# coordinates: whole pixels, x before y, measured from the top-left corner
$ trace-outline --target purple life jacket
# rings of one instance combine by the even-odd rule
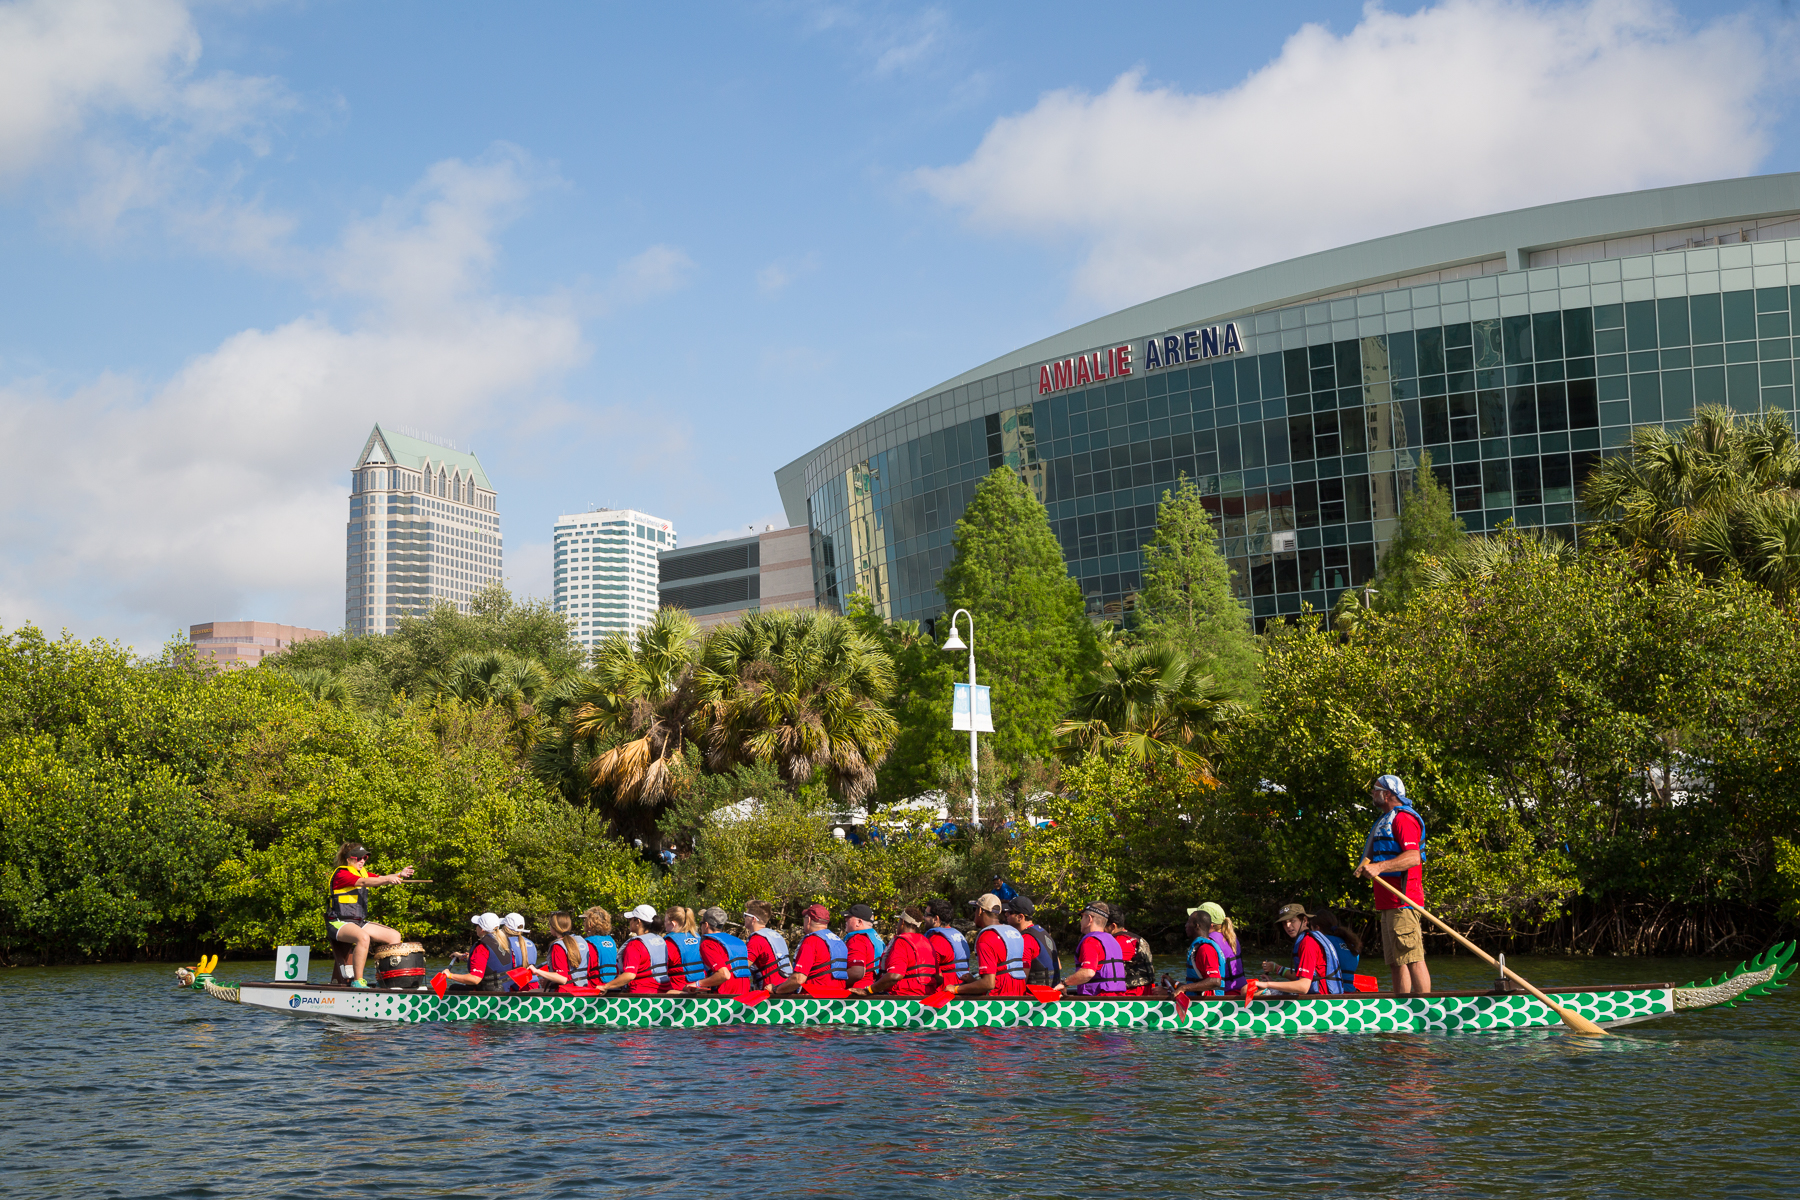
[[[1088,939],[1097,939],[1102,947],[1101,961],[1095,974],[1090,980],[1074,988],[1074,994],[1084,996],[1107,995],[1120,995],[1127,989],[1125,964],[1122,949],[1115,937],[1103,932],[1085,934],[1077,948],[1078,962],[1081,945]]]

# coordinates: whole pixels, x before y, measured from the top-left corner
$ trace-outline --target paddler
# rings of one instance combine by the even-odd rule
[[[583,933],[590,950],[587,975],[582,981],[587,986],[598,986],[611,981],[617,977],[619,957],[617,944],[612,936],[612,916],[604,907],[594,906],[583,912]]]
[[[756,989],[769,989],[792,973],[791,960],[785,938],[779,933],[769,928],[772,913],[768,906],[758,899],[747,902],[742,915],[749,961]]]
[[[732,925],[723,907],[713,906],[701,913],[701,952],[705,974],[703,978],[688,984],[685,989],[689,993],[741,994],[752,990],[752,976],[746,943],[740,938],[726,931]]]
[[[1148,940],[1130,931],[1123,922],[1124,913],[1118,905],[1107,904],[1108,918],[1107,930],[1117,941],[1126,964],[1126,996],[1141,996],[1155,986],[1153,955]]]
[[[941,979],[936,953],[921,931],[925,917],[921,909],[910,907],[898,913],[896,937],[887,947],[880,975],[869,990],[876,994],[889,994],[901,996],[924,996],[939,990]]]
[[[971,903],[975,911],[976,930],[973,945],[975,965],[968,978],[951,989],[956,995],[988,995],[997,998],[1024,996],[1028,972],[1026,967],[1027,939],[1016,929],[1002,922],[1002,901],[996,893],[985,893]]]
[[[847,981],[851,988],[869,988],[879,976],[879,966],[885,953],[885,943],[874,926],[874,915],[870,906],[861,903],[850,906],[845,917],[843,939],[848,949]]]
[[[1381,924],[1384,959],[1392,969],[1396,994],[1430,993],[1431,981],[1425,958],[1418,910],[1401,902],[1393,893],[1373,881],[1379,877],[1423,908],[1422,866],[1426,858],[1426,830],[1421,816],[1406,797],[1404,783],[1395,775],[1383,774],[1370,783],[1371,801],[1379,813],[1368,835],[1356,873],[1371,878],[1375,905]]]
[[[824,904],[814,903],[806,908],[802,915],[803,935],[797,946],[792,973],[771,990],[777,995],[796,994],[810,979],[816,981],[828,980],[847,985],[848,947],[829,927],[829,910]]]
[[[664,940],[667,952],[670,991],[684,991],[688,982],[704,978],[706,973],[701,952],[701,936],[698,930],[689,926],[693,915],[683,906],[671,906],[664,914]]]
[[[402,939],[399,931],[367,920],[368,888],[398,884],[415,874],[410,864],[394,874],[375,876],[367,870],[368,852],[359,842],[347,842],[340,847],[328,890],[326,922],[333,939],[353,947],[353,988],[369,988],[363,976],[366,961],[372,947],[397,943]]]
[[[950,924],[955,910],[950,901],[941,897],[930,900],[924,908],[924,933],[935,954],[944,987],[953,988],[959,985],[969,969],[970,960],[968,943],[962,932]]]
[[[583,938],[575,934],[572,913],[560,911],[551,914],[548,921],[554,939],[550,945],[548,970],[531,964],[533,975],[547,986],[545,990],[554,992],[573,985],[587,975],[588,957],[592,949]]]
[[[1241,957],[1234,946],[1214,924],[1214,911],[1223,922],[1223,908],[1210,901],[1188,913],[1187,936],[1191,939],[1187,952],[1187,980],[1174,988],[1176,993],[1222,995],[1243,989],[1245,981]]]
[[[667,950],[662,938],[651,930],[658,914],[649,904],[641,904],[624,914],[628,939],[620,950],[620,972],[610,984],[601,985],[605,992],[627,992],[633,995],[657,994],[668,989]]]
[[[1056,943],[1049,931],[1034,922],[1035,906],[1033,900],[1022,894],[1016,893],[1011,897],[1003,899],[1003,920],[1031,940],[1027,982],[1032,985],[1053,986],[1062,980],[1062,967]]]
[[[539,951],[535,942],[530,938],[526,921],[520,913],[512,912],[503,917],[503,935],[507,940],[514,965],[535,969],[539,961]],[[541,990],[538,981],[535,977],[520,990],[530,991]]]
[[[1079,918],[1080,939],[1077,949],[1078,967],[1064,979],[1061,986],[1069,995],[1122,997],[1126,988],[1125,960],[1117,938],[1106,932],[1106,926],[1111,918],[1111,911],[1104,902],[1094,901],[1085,907]]]
[[[1279,977],[1260,983],[1260,990],[1302,995],[1309,994],[1337,994],[1345,990],[1339,979],[1340,974],[1334,947],[1324,935],[1310,928],[1311,915],[1301,904],[1289,903],[1278,910],[1276,919],[1283,933],[1293,941],[1293,963],[1285,968],[1266,960],[1262,964],[1264,973]]]
[[[513,966],[507,941],[500,935],[503,923],[498,915],[488,912],[471,917],[476,940],[470,951],[451,955],[452,967],[458,960],[468,959],[468,970],[462,974],[451,970],[445,972],[446,981],[458,990],[503,991],[512,989],[512,985],[504,973]]]

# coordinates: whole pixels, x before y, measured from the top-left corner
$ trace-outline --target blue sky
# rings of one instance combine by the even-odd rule
[[[476,450],[498,488],[514,591],[544,595],[553,516],[599,502],[669,517],[689,543],[783,520],[771,472],[847,426],[987,359],[1118,306],[1272,260],[1443,220],[1607,191],[1796,168],[1791,19],[1786,6],[1455,2],[1433,5],[998,4],[472,5],[63,0],[0,5],[0,429],[0,627],[32,623],[151,648],[192,621],[254,617],[334,629],[341,623],[346,474],[373,420],[441,432]]]

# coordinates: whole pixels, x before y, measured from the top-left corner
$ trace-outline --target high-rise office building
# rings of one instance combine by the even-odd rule
[[[353,470],[347,529],[346,628],[352,633],[380,633],[394,629],[403,615],[422,615],[440,600],[466,613],[472,594],[502,578],[502,542],[496,495],[475,455],[374,426]]]
[[[658,552],[677,546],[677,535],[669,521],[634,510],[599,509],[591,512],[559,516],[554,529],[554,607],[568,616],[576,640],[591,646],[612,632],[630,633],[648,623],[658,607]]]

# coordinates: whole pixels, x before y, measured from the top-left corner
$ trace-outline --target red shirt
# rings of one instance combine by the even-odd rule
[[[823,938],[807,935],[802,939],[794,966],[794,974],[804,974],[808,981],[833,980],[829,948]]]
[[[703,937],[700,948],[702,960],[707,977],[721,970],[730,973],[730,956],[726,948],[716,941]],[[717,987],[716,994],[723,995],[740,994],[751,989],[748,980],[731,977]]]
[[[1078,947],[1077,958],[1077,969],[1091,970],[1098,974],[1104,955],[1104,946],[1096,935],[1083,935]]]
[[[348,866],[336,868],[330,886],[333,891],[350,889],[358,887],[363,879],[371,877],[370,873],[366,871],[359,871]]]
[[[866,988],[872,985],[879,976],[878,963],[873,959],[873,941],[867,936],[851,936],[847,934],[844,939],[848,948],[847,975],[848,986]],[[859,977],[856,970],[858,966],[864,967],[864,973]]]
[[[641,941],[633,939],[628,941],[620,950],[620,973],[632,972],[636,975],[628,986],[628,995],[655,994],[665,990],[665,986],[655,978],[649,952]]]
[[[567,948],[560,938],[551,943],[547,970],[563,976],[570,981],[569,986],[576,985],[575,972],[570,962]]]
[[[995,997],[1020,996],[1026,994],[1024,980],[1016,978],[1004,969],[1008,957],[1006,947],[1001,935],[992,927],[985,927],[977,933],[975,950],[977,962],[976,975],[981,976],[992,974],[995,978],[994,985],[988,995]],[[1027,949],[1027,954],[1035,945],[1034,941]]]
[[[1296,978],[1313,981],[1312,992],[1321,991],[1320,982],[1327,974],[1327,962],[1317,939],[1309,933],[1302,935],[1296,968]]]
[[[1403,809],[1396,809],[1391,828],[1392,836],[1402,846],[1402,851],[1419,849],[1422,838],[1422,825],[1417,817]],[[1416,865],[1406,870],[1404,885],[1398,885],[1408,898],[1423,906],[1422,869]],[[1385,888],[1372,881],[1371,885],[1374,893],[1374,907],[1379,911],[1405,907],[1400,900]],[[1386,881],[1394,885],[1393,880]]]
[[[963,982],[956,970],[955,952],[948,937],[934,937],[927,931],[926,940],[932,949],[938,965],[943,985],[947,987],[952,987]]]
[[[748,956],[754,975],[761,979],[763,988],[772,987],[787,976],[761,929],[747,938]]]
[[[1195,947],[1194,952],[1190,957],[1190,964],[1197,973],[1200,979],[1215,977],[1222,979],[1222,970],[1217,949],[1210,941],[1203,940]]]
[[[491,955],[489,948],[483,943],[478,943],[470,954],[469,965],[467,973],[479,980],[485,975]]]
[[[901,932],[889,947],[882,973],[891,973],[901,977],[893,986],[889,995],[919,996],[932,994],[939,989],[940,979],[935,975],[921,974],[909,977],[914,968],[921,965],[936,965],[936,953],[919,933],[908,931]]]

